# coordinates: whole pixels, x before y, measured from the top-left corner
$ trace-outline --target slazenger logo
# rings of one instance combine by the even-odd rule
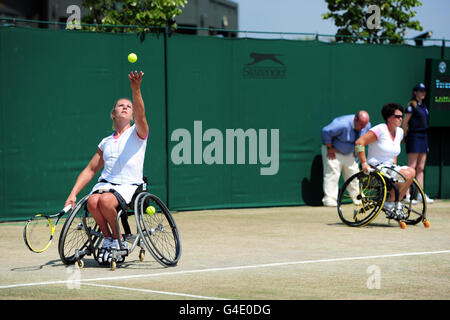
[[[286,77],[286,72],[287,70],[285,65],[278,57],[282,56],[281,54],[265,53],[257,53],[253,52],[249,54],[252,60],[243,67],[243,78],[266,79],[281,79]]]

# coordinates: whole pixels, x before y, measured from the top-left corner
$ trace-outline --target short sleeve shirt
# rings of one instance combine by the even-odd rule
[[[406,108],[405,113],[411,113],[412,115],[409,121],[408,125],[409,129],[408,131],[409,133],[420,132],[425,132],[429,125],[429,113],[427,107],[422,103],[418,103],[416,107],[414,107],[410,105]]]
[[[390,133],[386,124],[382,123],[370,129],[376,136],[377,140],[373,143],[369,145],[368,150],[368,158],[367,162],[372,165],[377,165],[381,163],[388,164],[394,164],[394,158],[400,154],[401,150],[401,146],[400,144],[403,138],[403,129],[397,126],[395,133],[395,137],[392,137],[391,133]]]
[[[125,131],[122,135],[117,138],[112,134],[104,139],[99,143],[98,148],[103,151],[104,168],[98,181],[105,180],[111,183],[118,184],[138,184],[143,183],[143,167],[147,142],[147,137],[143,140],[140,136],[139,138],[135,124]]]
[[[370,121],[360,132],[355,130],[354,125],[354,121],[355,115],[351,114],[349,115],[341,116],[334,119],[329,125],[325,126],[322,130],[322,143],[327,144],[332,143],[339,153],[344,154],[349,154],[354,152],[354,146],[355,142],[358,138],[366,133],[371,127]]]

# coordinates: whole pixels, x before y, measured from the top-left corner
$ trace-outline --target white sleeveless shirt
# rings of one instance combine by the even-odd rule
[[[373,143],[369,145],[368,150],[368,158],[367,163],[373,165],[377,165],[381,163],[392,165],[394,162],[394,158],[400,154],[401,150],[401,146],[400,144],[403,138],[403,129],[397,126],[395,133],[395,138],[391,135],[386,124],[382,123],[370,129],[376,136],[377,140]]]
[[[133,125],[124,132],[120,137],[116,138],[114,137],[114,133],[102,140],[98,146],[103,153],[104,167],[98,181],[105,180],[111,183],[118,184],[139,184],[143,183],[143,167],[147,142],[147,136],[143,139],[137,135],[136,125]]]

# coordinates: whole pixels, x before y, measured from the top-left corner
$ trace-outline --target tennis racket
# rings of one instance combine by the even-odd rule
[[[23,231],[23,235],[24,241],[27,247],[33,252],[37,253],[41,253],[48,249],[52,241],[56,226],[62,216],[71,210],[71,205],[68,205],[62,210],[57,214],[51,215],[38,214],[29,219],[26,224]],[[56,219],[55,224],[52,223],[52,219]]]

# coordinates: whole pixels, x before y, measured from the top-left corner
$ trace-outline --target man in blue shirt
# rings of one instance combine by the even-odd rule
[[[337,206],[337,202],[339,179],[342,171],[344,180],[348,179],[350,176],[359,171],[359,167],[355,159],[354,146],[357,139],[368,131],[371,127],[369,115],[366,111],[362,110],[355,114],[345,115],[336,118],[328,125],[322,129],[322,151],[324,180],[323,183],[324,196],[322,201],[325,206]],[[358,193],[358,188],[356,181],[348,187],[349,194],[353,197],[353,201],[357,204],[356,196]]]

